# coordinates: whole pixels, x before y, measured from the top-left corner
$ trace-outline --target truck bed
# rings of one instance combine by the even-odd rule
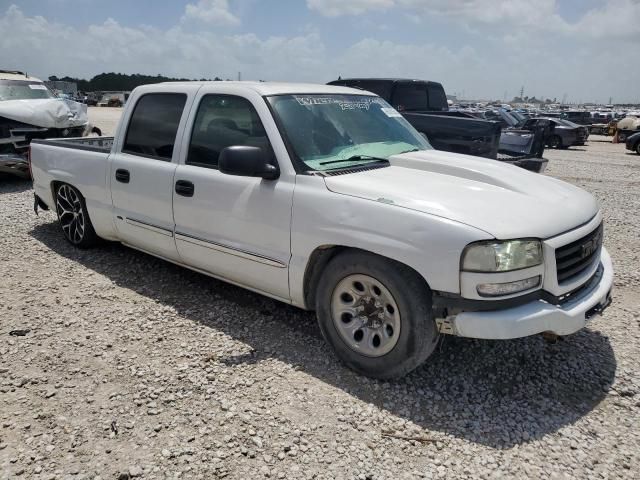
[[[402,112],[403,117],[420,132],[426,134],[433,147],[440,150],[495,159],[497,156],[501,129],[499,123],[475,118],[470,118],[466,115],[452,112],[423,112],[419,113],[409,112]]]
[[[90,216],[96,227],[100,225],[111,225],[110,211],[111,207],[111,197],[109,187],[109,165],[108,160],[113,142],[113,137],[85,137],[79,138],[41,140],[33,140],[30,145],[31,154],[30,159],[33,176],[33,185],[37,203],[40,207],[55,210],[54,190],[56,182],[70,184],[79,190],[85,200]],[[99,231],[98,234],[107,239],[113,235],[108,231]]]
[[[114,141],[114,137],[81,137],[79,138],[55,139],[47,139],[43,140],[35,139],[31,142],[32,145],[37,144],[43,144],[66,148],[90,151],[105,153],[110,153]]]

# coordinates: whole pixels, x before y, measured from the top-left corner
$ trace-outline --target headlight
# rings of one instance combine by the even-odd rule
[[[523,269],[539,265],[543,262],[542,247],[540,240],[513,240],[509,241],[499,241],[481,242],[469,245],[463,253],[462,264],[462,270],[473,272],[503,272]]]

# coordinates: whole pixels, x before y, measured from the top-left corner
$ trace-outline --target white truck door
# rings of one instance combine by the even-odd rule
[[[174,225],[172,207],[172,197],[174,176],[177,165],[176,139],[187,102],[187,93],[162,92],[160,93],[144,93],[136,99],[128,124],[122,127],[119,133],[121,140],[111,160],[110,179],[115,224],[120,238],[123,242],[137,248],[174,260],[179,260],[173,235]]]
[[[251,101],[241,96],[200,93],[196,99],[189,124],[193,127],[185,133],[184,160],[178,167],[176,173],[173,199],[176,243],[182,262],[238,284],[284,300],[289,300],[288,269],[290,257],[290,224],[295,174],[283,174],[276,180],[222,174],[217,168],[219,154],[226,147],[239,145],[260,147],[271,156],[273,165],[278,165],[271,144],[260,117]]]

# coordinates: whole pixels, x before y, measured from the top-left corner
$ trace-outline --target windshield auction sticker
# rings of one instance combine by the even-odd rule
[[[29,88],[33,90],[45,90],[47,89],[45,85],[41,84],[28,84]]]
[[[293,96],[299,104],[303,106],[322,105],[327,105],[336,104],[340,106],[341,110],[345,111],[350,110],[369,110],[372,104],[380,104],[379,99],[375,97],[371,97],[363,96],[358,98],[354,97],[347,99],[343,98],[331,97],[305,96]]]

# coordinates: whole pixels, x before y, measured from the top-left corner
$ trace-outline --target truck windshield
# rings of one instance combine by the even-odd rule
[[[43,83],[18,80],[0,80],[0,101],[12,100],[35,99],[51,99],[56,97],[53,94]]]
[[[393,155],[410,151],[427,150],[432,148],[426,139],[411,126],[399,113],[383,100],[375,96],[330,94],[328,95],[279,95],[266,98],[273,109],[284,136],[289,142],[299,160],[304,171],[319,171],[340,168],[348,168],[385,159]]]

